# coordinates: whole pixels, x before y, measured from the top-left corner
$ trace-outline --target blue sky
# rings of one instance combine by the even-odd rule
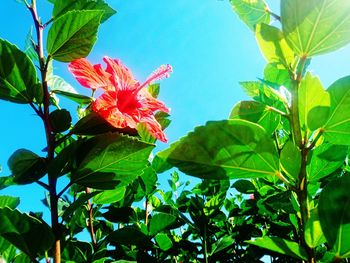
[[[226,119],[234,104],[241,100],[247,99],[239,87],[238,81],[252,80],[261,77],[265,63],[255,42],[253,33],[241,22],[232,10],[228,1],[210,0],[177,0],[173,1],[155,0],[106,0],[118,13],[101,26],[97,43],[89,57],[90,62],[101,63],[104,55],[121,59],[141,82],[159,65],[168,63],[172,65],[174,71],[170,78],[161,82],[161,98],[171,109],[172,123],[166,132],[170,143],[176,140],[198,125],[204,124],[208,120]],[[0,101],[0,164],[3,168],[0,176],[8,176],[7,159],[16,149],[26,148],[43,155],[41,151],[45,146],[44,131],[41,122],[26,105],[21,105]],[[31,26],[31,17],[25,7],[14,0],[6,0],[1,2],[0,29],[0,37],[9,41],[23,48],[25,38]],[[314,73],[320,76],[326,88],[333,81],[350,73],[350,49],[348,47],[340,51],[314,59],[310,67]],[[9,194],[22,197],[21,210],[41,210],[39,200],[43,198],[44,191],[38,187],[29,186],[27,187],[13,187],[2,191],[1,194]],[[89,94],[88,90],[80,87],[67,71],[67,64],[55,63],[55,74],[61,75],[79,91],[84,94]],[[44,21],[48,20],[51,6],[46,0],[37,0]],[[278,13],[278,0],[269,0],[271,9]],[[71,103],[61,99],[61,107],[73,108]],[[164,148],[167,144],[159,144],[158,150]]]

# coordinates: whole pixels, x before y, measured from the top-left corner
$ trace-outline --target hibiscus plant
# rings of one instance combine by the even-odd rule
[[[131,71],[117,58],[103,57],[104,65],[91,63],[86,59],[95,43],[99,26],[116,12],[105,0],[49,0],[53,6],[51,19],[42,22],[35,0],[19,0],[31,16],[35,30],[24,52],[6,40],[0,39],[0,99],[13,103],[28,105],[42,121],[47,145],[40,155],[28,149],[19,149],[10,156],[8,163],[12,175],[0,177],[0,189],[36,183],[47,191],[44,204],[50,209],[50,219],[47,223],[41,212],[23,213],[18,208],[20,197],[0,195],[0,262],[206,262],[290,262],[346,262],[350,256],[350,180],[348,158],[350,139],[350,76],[342,77],[325,90],[320,79],[309,70],[313,58],[339,49],[350,43],[350,2],[346,0],[280,0],[280,15],[272,11],[264,0],[230,0],[233,10],[252,31],[267,63],[262,75],[256,81],[244,81],[240,84],[251,100],[237,102],[226,120],[212,121],[199,127],[153,156],[156,141],[167,142],[164,130],[170,123],[168,107],[157,98],[160,88],[158,81],[171,75],[172,67],[167,64],[160,66],[142,83],[135,79]],[[63,63],[82,87],[83,96],[53,72],[55,60]],[[58,97],[65,97],[77,104],[78,111],[74,114],[59,103]],[[169,178],[167,186],[160,185],[157,178],[160,173]],[[199,177],[201,182],[195,185],[183,178]]]

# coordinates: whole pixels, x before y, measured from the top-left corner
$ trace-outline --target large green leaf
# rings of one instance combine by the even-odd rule
[[[72,175],[71,181],[77,183],[95,188],[108,189],[113,189],[117,181],[127,184],[131,182],[140,175],[148,165],[148,159],[152,150],[154,145],[142,142],[136,139],[116,133],[110,133],[97,136],[88,140],[80,147],[79,151],[85,153],[77,169]]]
[[[280,29],[263,23],[256,26],[256,38],[259,45],[261,51],[268,63],[282,64],[284,68],[288,69],[291,68],[294,62],[294,57],[295,57],[294,53],[289,46],[284,38],[283,34]]]
[[[255,26],[260,23],[267,23],[267,25],[270,21],[270,16],[269,12],[267,12],[268,7],[265,2],[264,0],[257,0],[253,1],[249,0],[230,0],[231,6],[232,4],[233,9],[238,15],[242,21],[246,23],[250,29],[254,31],[255,30]]]
[[[4,40],[0,39],[0,99],[6,100],[17,103],[27,103],[31,101],[31,99],[27,92],[27,89],[33,87],[37,82],[36,72],[33,64],[30,58],[26,54],[21,51],[15,46]]]
[[[307,172],[308,180],[316,182],[324,177],[329,175],[335,171],[343,165],[345,161],[346,157],[348,153],[348,147],[341,145],[334,145],[329,143],[325,143],[315,148],[311,153],[310,158],[307,165]]]
[[[306,224],[304,234],[305,240],[308,246],[312,248],[314,248],[326,242],[324,235],[322,231],[321,225],[320,223],[317,209],[315,209],[311,211],[311,215],[309,219]]]
[[[328,90],[330,97],[331,103],[330,107],[330,111],[328,119],[322,128],[324,135],[325,139],[334,144],[345,145],[350,145],[350,119],[347,113],[350,113],[350,76],[348,76],[338,80],[329,87]]]
[[[20,213],[18,210],[12,210],[6,207],[4,208],[0,208],[0,235],[19,249],[24,252],[32,258],[34,258],[51,248],[54,240],[54,237],[50,227],[48,225],[29,215]]]
[[[104,11],[101,22],[105,21],[117,12],[113,9],[106,3],[102,0],[58,0],[54,2],[53,17],[56,18],[64,14],[69,11],[74,10],[100,10]]]
[[[306,252],[298,243],[277,237],[270,237],[264,236],[266,237],[258,238],[256,239],[251,241],[247,241],[247,243],[261,247],[269,250],[296,258],[304,260],[308,259],[307,258],[307,254]]]
[[[243,119],[261,125],[265,129],[268,134],[272,134],[276,129],[281,119],[281,115],[272,110],[271,107],[265,105],[259,102],[253,101],[242,101],[235,105],[230,114],[229,119]]]
[[[13,181],[18,184],[29,184],[38,180],[46,174],[46,160],[43,158],[28,150],[24,149],[19,149],[12,154],[8,161],[8,165],[12,173]]]
[[[160,233],[156,235],[155,238],[156,241],[161,250],[166,251],[170,249],[173,245],[172,241],[171,240],[167,235],[163,233]]]
[[[301,127],[303,128],[304,132],[311,129],[311,127],[313,131],[315,125],[310,125],[309,122],[316,123],[311,119],[320,117],[315,115],[309,117],[309,113],[313,108],[320,107],[329,107],[330,103],[330,97],[328,93],[324,89],[321,82],[318,77],[314,76],[309,72],[308,72],[305,77],[302,81],[299,90],[299,110]]]
[[[300,171],[301,165],[301,154],[300,150],[296,147],[294,143],[290,141],[288,141],[284,146],[280,154],[280,160],[282,169],[283,169],[288,176],[288,177],[293,179],[296,181],[298,177]]]
[[[281,3],[281,11],[282,27],[287,41],[296,53],[300,56],[312,56],[327,53],[338,49],[344,46],[350,42],[350,2],[346,0],[283,0]]]
[[[158,170],[164,170],[163,168],[169,168],[169,164],[178,168],[186,174],[206,179],[249,178],[272,176],[279,175],[279,164],[278,155],[274,143],[270,137],[261,126],[242,120],[227,120],[225,121],[208,122],[207,125],[198,127],[192,132],[175,143],[170,146],[167,150],[160,152],[157,156],[158,162],[157,166]]]
[[[350,197],[349,193],[350,185],[350,175],[345,175],[340,178],[334,180],[325,187],[320,196],[318,209],[319,213],[319,218],[323,232],[329,246],[332,247],[338,257],[350,257],[350,244],[349,240],[350,232]]]
[[[152,217],[150,223],[150,229],[149,231],[151,236],[155,235],[173,224],[176,220],[176,217],[172,215],[164,213],[158,213],[153,216]]]
[[[86,57],[90,52],[97,38],[97,31],[104,11],[98,10],[86,10],[82,11],[70,11],[56,19],[48,32],[47,49],[48,53],[56,60],[64,62],[69,62],[79,58]]]
[[[1,260],[3,259],[9,260],[7,261],[12,262],[11,260],[16,256],[16,250],[17,250],[15,246],[14,246],[9,242],[7,240],[0,236],[0,258],[0,262],[2,262]],[[6,263],[6,260],[5,262],[2,263]]]
[[[133,226],[127,226],[122,228],[121,228],[111,233],[111,234],[106,238],[112,242],[114,242],[125,245],[135,245],[141,248],[149,248],[153,246],[153,243],[149,240],[152,238],[148,236],[141,232],[141,230]]]

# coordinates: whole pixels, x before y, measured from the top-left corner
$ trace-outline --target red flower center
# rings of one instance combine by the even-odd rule
[[[133,93],[133,90],[118,90],[118,94],[117,107],[121,113],[132,113],[136,110],[142,107],[141,103],[139,102],[137,93]]]

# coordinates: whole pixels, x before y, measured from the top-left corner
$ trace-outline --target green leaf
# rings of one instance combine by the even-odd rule
[[[93,100],[92,98],[84,95],[68,92],[60,90],[52,90],[53,93],[60,95],[71,100],[76,102],[77,103],[81,105],[86,105],[90,104]]]
[[[326,140],[334,144],[345,145],[350,145],[350,119],[346,113],[350,112],[350,88],[349,90],[350,82],[350,76],[347,76],[338,80],[329,87],[328,90],[330,97],[331,102],[330,109],[329,117],[328,119],[322,128],[323,133]]]
[[[17,185],[16,184],[14,181],[14,177],[12,176],[3,176],[5,177],[0,177],[0,190],[1,190],[13,185]]]
[[[18,206],[20,202],[20,198],[16,197],[8,196],[0,196],[0,208],[7,207],[14,209]]]
[[[316,123],[310,118],[309,113],[313,108],[320,107],[330,107],[330,97],[328,93],[324,89],[321,82],[318,77],[314,76],[309,72],[308,72],[302,81],[299,90],[299,110],[301,127],[302,127],[304,131],[311,130],[315,130],[315,125],[309,125],[309,122]],[[320,116],[312,115],[312,118],[317,118],[318,120]]]
[[[350,185],[350,176],[347,174],[339,178],[335,179],[326,186],[321,193],[318,206],[319,218],[323,232],[328,244],[336,254],[339,257],[344,258],[349,256],[350,252],[350,245],[349,241],[350,231],[350,197],[349,193]]]
[[[307,260],[307,254],[306,252],[298,243],[277,237],[269,237],[265,236],[265,237],[255,239],[255,240],[250,241],[246,241],[247,243],[279,253],[285,255],[304,260]]]
[[[291,85],[290,81],[291,82],[288,70],[279,67],[278,64],[274,63],[270,63],[265,66],[264,73],[264,81],[268,83],[272,86],[273,84],[277,86],[278,87],[283,86],[289,89]]]
[[[308,181],[312,182],[316,182],[334,172],[344,164],[346,157],[348,153],[348,148],[347,146],[328,144],[330,143],[323,143],[323,144],[314,149],[311,153],[310,158],[307,165],[307,171]]]
[[[155,238],[156,241],[161,250],[166,251],[173,247],[173,244],[171,240],[167,235],[163,233],[160,233],[156,235]]]
[[[292,141],[288,141],[284,146],[280,154],[280,158],[281,166],[285,173],[291,178],[296,180],[298,177],[300,171],[301,165],[301,155],[300,151],[295,145]]]
[[[306,243],[309,247],[314,248],[326,242],[326,240],[322,231],[321,225],[320,223],[317,209],[315,209],[311,211],[311,215],[305,226],[305,230],[304,234]]]
[[[127,226],[122,228],[121,228],[111,233],[107,238],[109,240],[116,243],[126,245],[135,245],[139,247],[140,248],[149,248],[153,246],[153,244],[150,240],[150,237],[149,237],[143,233],[137,228],[133,226]]]
[[[231,186],[235,188],[236,188],[237,191],[241,193],[248,194],[254,193],[255,191],[255,187],[252,182],[251,182],[247,180],[238,180]]]
[[[234,239],[230,236],[224,236],[224,237],[214,243],[213,246],[211,255],[213,255],[220,252],[221,251],[231,246],[235,243]]]
[[[160,92],[160,84],[158,83],[153,84],[149,85],[147,89],[148,89],[149,93],[155,98],[157,98]]]
[[[20,184],[29,184],[34,182],[38,180],[46,174],[46,160],[43,158],[28,150],[24,149],[19,149],[12,154],[8,161],[8,165],[12,173],[13,179],[15,183]]]
[[[80,184],[89,187],[100,189],[114,189],[116,182],[120,182],[123,184],[128,184],[138,177],[149,164],[148,159],[152,150],[154,145],[142,142],[130,137],[121,135],[117,133],[112,134],[110,133],[97,136],[88,140],[80,147],[79,151],[84,152],[85,154],[76,171],[72,174],[71,178],[72,182]]]
[[[11,261],[16,255],[16,250],[17,250],[15,246],[14,246],[9,242],[5,239],[0,236],[0,263],[2,259],[5,260],[5,259],[11,262]],[[6,263],[6,260],[5,262],[2,263]]]
[[[77,10],[77,11],[82,10],[99,10],[103,11],[103,15],[101,21],[101,23],[105,22],[106,20],[116,13],[117,12],[113,9],[106,3],[102,0],[58,0],[54,2],[53,17],[57,18],[62,15],[68,12],[68,11]]]
[[[198,127],[192,132],[175,143],[168,149],[158,153],[159,162],[163,161],[176,167],[186,174],[206,179],[251,178],[273,176],[279,175],[279,164],[278,155],[274,143],[270,137],[261,126],[242,120],[229,120],[225,121],[208,122],[207,125]],[[167,165],[157,164],[159,169]]]
[[[350,42],[350,2],[342,0],[310,0],[306,1],[302,0],[283,0],[281,3],[281,12],[282,26],[287,42],[300,57],[306,56],[310,57],[316,55],[324,54],[338,49],[346,45]]]
[[[272,110],[271,107],[265,105],[259,102],[253,101],[242,101],[235,105],[230,114],[229,119],[241,119],[256,123],[260,125],[265,129],[268,134],[272,134],[276,129],[279,124],[281,119],[281,115]]]
[[[56,110],[51,112],[49,116],[50,117],[50,121],[52,128],[53,132],[58,133],[63,132],[69,129],[71,125],[72,119],[69,111],[68,111],[64,109],[58,109]]]
[[[176,221],[176,217],[172,215],[164,213],[158,213],[153,216],[150,222],[150,231],[149,229],[150,235],[152,235],[153,236],[160,232],[169,227]]]
[[[289,46],[284,38],[283,34],[281,30],[275,27],[263,23],[256,26],[256,38],[259,45],[261,51],[265,58],[268,63],[273,63],[282,64],[284,68],[288,69],[292,67],[294,63],[294,59],[295,57],[294,53]]]
[[[240,82],[240,84],[247,95],[255,100],[264,104],[278,109],[282,111],[282,112],[286,112],[286,105],[288,105],[287,97],[286,99],[282,94],[259,81],[250,81],[248,82]]]
[[[79,120],[75,125],[72,130],[72,133],[78,135],[96,135],[113,131],[114,131],[118,130],[110,124],[97,113],[93,112],[91,112],[91,113]]]
[[[255,30],[255,26],[260,23],[267,23],[267,25],[270,21],[270,16],[268,11],[267,13],[268,7],[264,0],[258,0],[254,1],[248,0],[230,0],[231,6],[232,4],[233,9],[238,15],[243,22],[246,23],[249,28],[254,31]]]
[[[102,16],[104,12],[100,10],[87,10],[83,11],[70,11],[56,19],[52,25],[48,33],[47,48],[48,53],[55,59],[62,62],[70,62],[76,59],[86,57],[90,52],[97,38],[97,32]]]
[[[37,82],[36,72],[33,64],[29,57],[15,46],[4,40],[0,39],[0,99],[23,104],[28,103],[32,100],[28,95],[27,88],[35,86]]]
[[[28,255],[33,259],[39,255],[43,255],[43,252],[51,249],[52,245],[54,241],[54,237],[50,227],[46,224],[33,217],[26,214],[22,214],[17,210],[12,210],[6,207],[4,208],[0,208],[0,235],[19,249]]]
[[[117,187],[116,189],[110,190],[106,190],[100,193],[93,198],[93,203],[98,204],[108,204],[117,202],[123,199],[126,189],[125,187]]]

